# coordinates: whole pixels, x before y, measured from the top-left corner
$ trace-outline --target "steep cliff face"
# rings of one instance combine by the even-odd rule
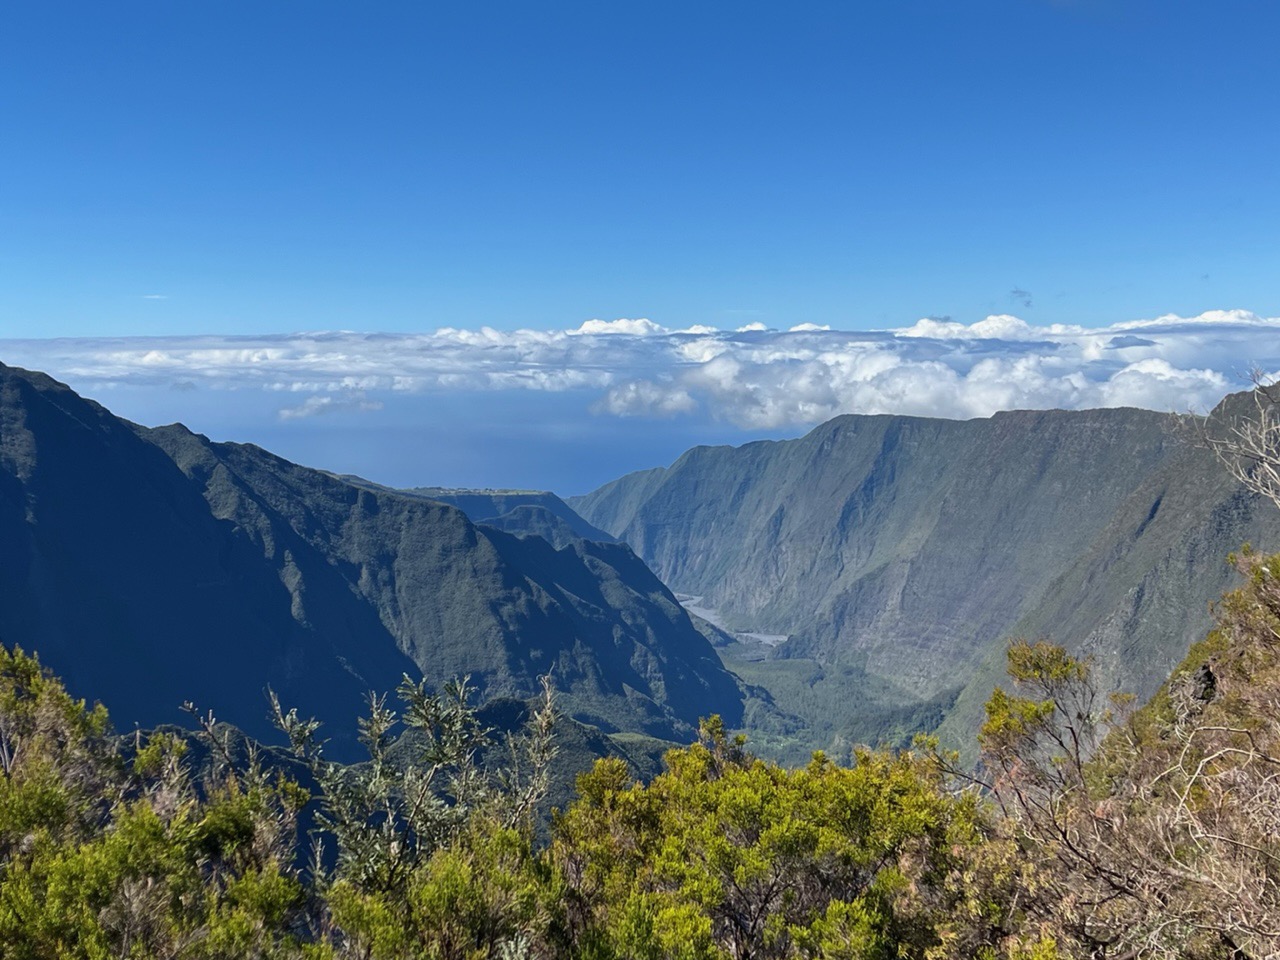
[[[268,684],[305,711],[338,720],[355,716],[365,691],[392,689],[405,672],[437,680],[468,673],[486,695],[528,696],[542,673],[553,672],[566,712],[603,728],[679,738],[709,711],[741,716],[740,688],[669,592],[626,546],[577,541],[559,550],[538,537],[521,538],[472,523],[461,510],[425,498],[357,487],[322,472],[297,466],[252,446],[214,443],[178,425],[150,430],[128,423],[43,375],[0,368],[0,639],[34,649],[76,689],[104,699],[120,726],[170,721],[184,699],[195,700],[255,734],[266,733],[264,689]]]
[[[1134,489],[1081,554],[1072,561],[1007,632],[1023,636],[1060,638],[1077,653],[1094,656],[1099,677],[1109,687],[1149,696],[1211,624],[1211,607],[1223,592],[1240,584],[1226,558],[1247,542],[1271,552],[1280,547],[1280,513],[1273,504],[1242,489],[1208,452],[1181,441],[1170,457],[1134,484]],[[959,739],[977,724],[987,693],[1003,676],[1002,646],[990,652],[960,696],[944,730]],[[1217,416],[1247,414],[1247,406],[1239,395],[1225,401]]]
[[[690,450],[670,467],[622,478],[570,503],[586,519],[628,541],[673,589],[700,595],[737,629],[790,635],[772,657],[853,668],[894,687],[908,701],[960,695],[949,730],[968,726],[995,679],[1004,643],[1016,631],[1050,635],[1074,648],[1096,651],[1112,681],[1148,694],[1207,625],[1207,604],[1231,581],[1224,557],[1244,540],[1280,544],[1280,521],[1232,484],[1210,454],[1183,443],[1169,417],[1146,410],[1006,412],[987,419],[960,422],[889,416],[837,418],[798,440]]]

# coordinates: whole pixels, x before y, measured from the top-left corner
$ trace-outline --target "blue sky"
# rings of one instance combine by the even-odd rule
[[[218,437],[280,440],[298,458],[344,469],[342,430],[386,451],[359,462],[398,481],[516,483],[559,474],[516,468],[546,456],[523,433],[445,477],[442,464],[406,464],[391,422],[414,420],[375,385],[328,417],[282,415],[290,407],[121,383],[53,352],[5,345],[30,338],[261,336],[328,330],[425,334],[438,329],[568,331],[591,319],[649,318],[663,328],[826,325],[835,331],[901,331],[930,316],[968,327],[1010,313],[1039,330],[1062,324],[1089,328],[1234,310],[1280,317],[1280,103],[1273,65],[1280,6],[1266,3],[1078,0],[873,3],[167,3],[10,3],[0,14],[0,360],[39,359],[78,388],[115,389],[126,413],[149,423],[182,418]],[[787,417],[737,417],[682,380],[685,368],[617,363],[614,383],[541,393],[537,426],[570,436],[619,438],[582,455],[606,473],[643,455],[670,458],[694,436],[716,441],[801,430],[817,415],[875,406],[848,390]],[[529,414],[529,391],[490,391],[474,403],[436,383],[410,405],[424,421],[436,418],[435,399],[478,433]],[[1220,376],[1262,358],[1269,326],[1247,355],[1213,355]],[[950,399],[932,412],[969,416],[987,401]],[[1028,404],[1071,401],[1016,389],[1003,395]],[[258,388],[214,364],[238,390]],[[326,379],[316,393],[354,390]],[[1107,402],[1080,388],[1077,402]]]

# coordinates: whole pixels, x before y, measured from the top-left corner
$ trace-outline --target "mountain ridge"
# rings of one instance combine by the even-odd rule
[[[263,689],[268,683],[305,713],[354,718],[367,691],[394,689],[404,672],[438,681],[468,672],[486,696],[530,696],[541,673],[554,673],[566,712],[607,732],[624,729],[671,740],[689,735],[701,714],[741,714],[743,693],[671,594],[624,545],[581,541],[560,550],[537,538],[523,538],[472,523],[460,509],[422,498],[357,488],[326,473],[290,463],[253,445],[214,443],[178,424],[154,429],[127,423],[46,375],[0,366],[0,639],[39,651],[73,688],[101,696],[120,722],[150,725],[173,720],[182,701],[192,699],[255,735],[269,735]]]
[[[1243,541],[1280,544],[1280,524],[1234,484],[1209,452],[1186,444],[1172,416],[1118,407],[1088,411],[1011,411],[965,422],[885,415],[837,417],[795,440],[691,449],[669,466],[626,476],[567,502],[588,520],[627,541],[674,590],[706,597],[733,629],[789,635],[764,664],[736,668],[756,684],[811,663],[815,672],[864,671],[868,684],[891,684],[922,704],[951,697],[942,731],[956,743],[968,741],[990,688],[1000,681],[1003,646],[1016,634],[1047,635],[1080,652],[1098,652],[1108,682],[1148,695],[1208,624],[1207,605],[1233,582],[1224,558]],[[819,678],[789,691],[771,686],[780,708],[805,713],[795,702],[829,681]],[[863,739],[865,728],[828,729],[828,735]]]

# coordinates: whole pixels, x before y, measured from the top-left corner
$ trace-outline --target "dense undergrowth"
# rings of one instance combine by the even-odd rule
[[[757,759],[714,718],[703,723],[697,743],[668,753],[665,773],[636,784],[620,760],[603,760],[579,778],[577,799],[539,836],[535,815],[555,741],[550,696],[521,733],[497,742],[478,722],[461,684],[433,693],[406,681],[395,709],[375,698],[361,731],[371,759],[353,768],[327,762],[315,724],[279,709],[295,757],[291,766],[240,753],[207,716],[193,740],[165,731],[123,739],[112,735],[105,710],[76,701],[34,659],[17,650],[0,653],[0,955],[9,958],[117,957],[502,958],[952,958],[1263,958],[1280,951],[1280,559],[1245,553],[1237,561],[1248,582],[1220,603],[1217,626],[1147,706],[1136,711],[1094,689],[1088,664],[1045,642],[1010,647],[1011,692],[997,691],[988,704],[979,774],[961,770],[927,738],[900,752],[857,750],[847,764],[820,755],[794,770]]]

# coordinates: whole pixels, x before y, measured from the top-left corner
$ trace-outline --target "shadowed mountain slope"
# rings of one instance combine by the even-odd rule
[[[404,672],[437,681],[469,673],[484,696],[530,696],[541,674],[552,672],[566,713],[601,727],[680,739],[708,712],[741,716],[741,690],[673,597],[626,545],[579,541],[559,550],[538,537],[519,538],[472,522],[459,509],[424,498],[356,487],[322,471],[297,466],[253,446],[215,443],[178,425],[149,429],[130,424],[46,376],[0,366],[0,640],[32,648],[80,694],[101,697],[121,727],[172,721],[182,700],[191,699],[258,736],[268,732],[263,691],[268,684],[304,712],[336,720],[329,730],[348,735],[365,691],[393,689]]]
[[[771,657],[816,664],[810,689],[828,676],[862,676],[868,689],[892,689],[899,705],[940,702],[957,740],[966,738],[1001,668],[1004,645],[1012,634],[1049,635],[1072,648],[1096,652],[1110,681],[1148,695],[1208,625],[1207,605],[1231,582],[1224,556],[1247,538],[1266,548],[1280,543],[1280,522],[1234,484],[1211,454],[1183,443],[1167,415],[1132,409],[1000,413],[989,419],[954,421],[888,416],[846,416],[827,422],[799,440],[690,450],[670,467],[626,476],[569,503],[588,520],[627,541],[673,589],[702,596],[732,628],[790,636]],[[751,681],[768,685],[767,675],[753,665]],[[779,707],[802,711],[779,693]],[[837,731],[856,738],[867,734],[857,728]]]

